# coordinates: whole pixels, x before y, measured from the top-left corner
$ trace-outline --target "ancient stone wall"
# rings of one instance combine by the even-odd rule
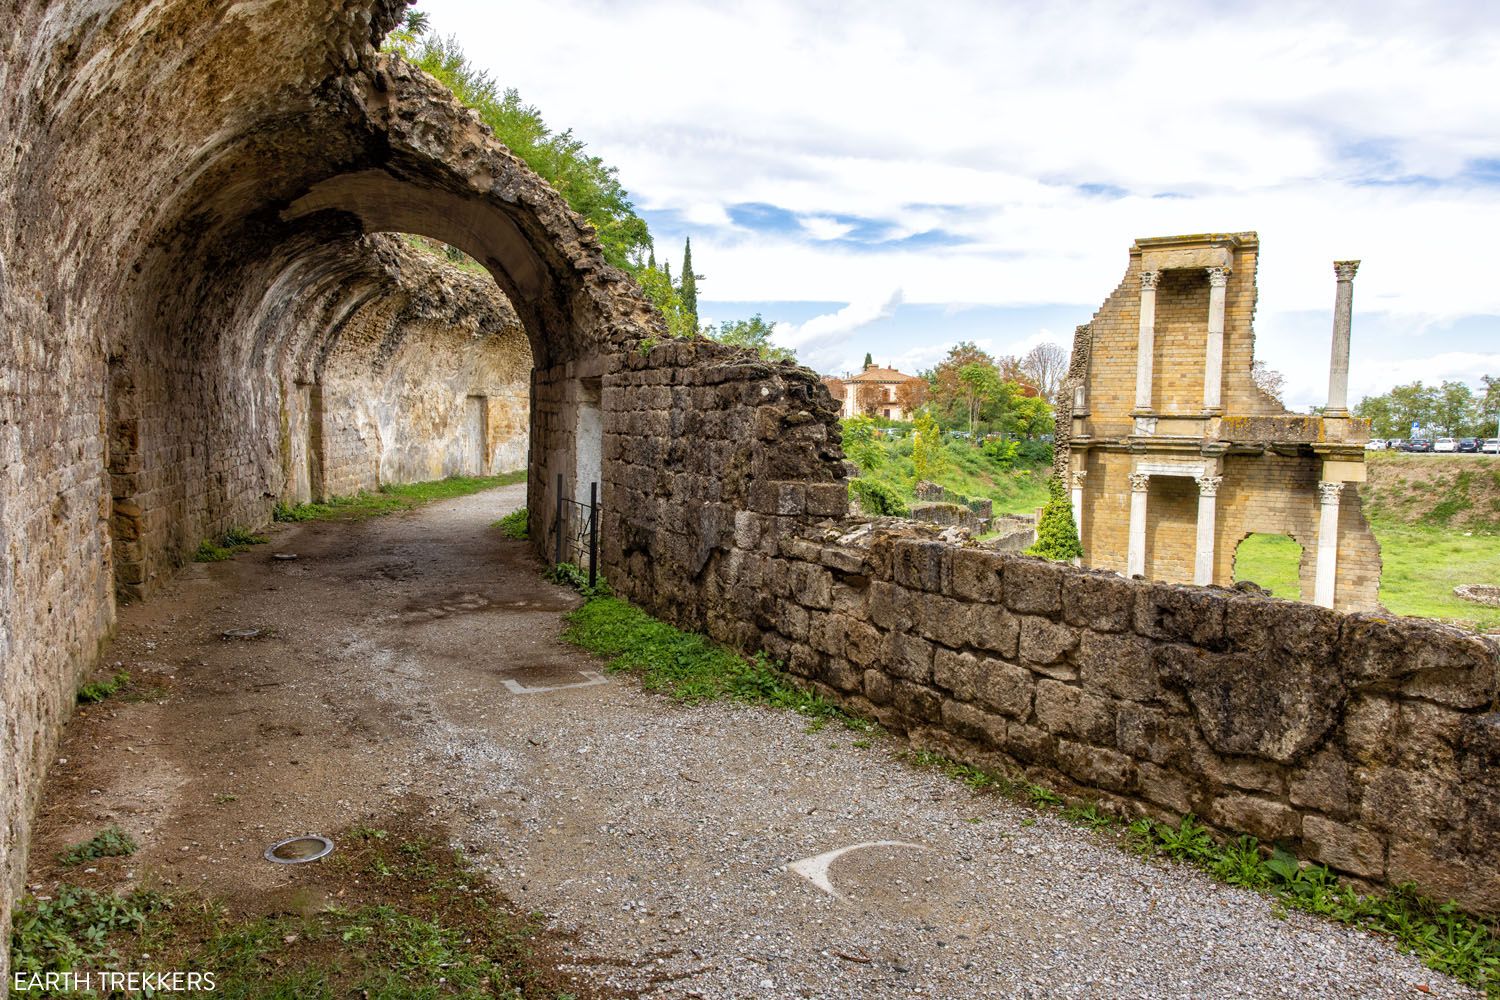
[[[406,6],[397,0],[230,2],[209,6],[193,0],[17,1],[0,27],[0,389],[0,768],[0,939],[6,938],[11,900],[22,876],[35,796],[78,682],[110,634],[115,594],[146,595],[207,538],[232,526],[264,523],[275,502],[451,467],[477,435],[494,468],[516,453],[516,396],[480,408],[484,434],[471,435],[472,396],[513,391],[517,352],[469,364],[446,356],[442,297],[423,302],[390,273],[390,260],[366,234],[413,232],[460,248],[484,266],[512,308],[536,366],[553,371],[661,334],[663,323],[627,278],[604,263],[594,232],[439,84],[377,48]],[[383,372],[341,370],[336,361],[344,334],[384,365]],[[358,414],[346,409],[358,380],[399,402]],[[426,424],[431,447],[408,448],[392,438]],[[570,455],[534,462],[540,484],[552,465],[575,466]],[[402,377],[436,367],[433,383]],[[308,433],[318,418],[330,433]]]
[[[940,542],[845,517],[834,402],[805,370],[762,364],[709,345],[672,344],[605,378],[606,406],[621,417],[607,441],[606,479],[615,493],[605,527],[606,570],[618,592],[663,616],[747,651],[765,650],[807,682],[919,743],[982,766],[1021,768],[1034,779],[1105,802],[1120,811],[1174,818],[1192,811],[1224,834],[1249,833],[1372,883],[1409,881],[1480,912],[1500,912],[1500,710],[1500,644],[1421,620],[1343,613],[1219,589],[1165,585]]]

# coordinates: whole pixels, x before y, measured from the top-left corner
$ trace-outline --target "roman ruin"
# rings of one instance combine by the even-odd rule
[[[698,339],[674,341],[628,277],[605,263],[593,231],[437,83],[378,47],[405,7],[399,0],[202,4],[187,0],[18,1],[5,29],[0,126],[0,345],[0,755],[0,936],[21,885],[39,788],[78,685],[109,645],[118,595],[148,600],[206,536],[267,522],[276,503],[434,474],[499,468],[525,457],[532,543],[544,554],[555,541],[557,488],[572,498],[601,483],[603,567],[616,590],[655,614],[750,652],[765,650],[807,683],[924,744],[1158,816],[1195,810],[1222,832],[1254,832],[1375,884],[1408,880],[1481,913],[1500,913],[1500,671],[1495,640],[1436,625],[1368,613],[1379,562],[1354,498],[1358,421],[1287,416],[1249,382],[1256,240],[1248,234],[1138,243],[1124,282],[1080,340],[1071,450],[1082,479],[1084,545],[1099,566],[1206,584],[1228,580],[1238,532],[1282,530],[1319,555],[1304,568],[1304,589],[1338,610],[987,553],[850,517],[837,405],[811,371]],[[445,272],[388,234],[417,234],[464,250],[494,283]]]
[[[1059,417],[1058,467],[1067,477],[1086,564],[1157,580],[1205,585],[1231,585],[1238,545],[1253,532],[1288,535],[1301,545],[1302,598],[1322,606],[1367,612],[1377,607],[1381,552],[1350,485],[1364,481],[1369,424],[1351,416],[1346,406],[1354,260],[1335,263],[1336,300],[1328,406],[1320,416],[1292,414],[1257,386],[1252,375],[1258,239],[1254,232],[1140,239],[1132,245],[1124,280],[1089,323],[1079,327]]]

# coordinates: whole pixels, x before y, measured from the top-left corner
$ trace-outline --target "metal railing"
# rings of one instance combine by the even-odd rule
[[[586,554],[587,561],[588,583],[591,588],[597,584],[598,542],[598,482],[591,482],[589,501],[585,504],[564,495],[562,474],[558,474],[556,481],[556,508],[554,524],[554,567],[566,561],[576,563]],[[565,547],[571,558],[564,560]]]

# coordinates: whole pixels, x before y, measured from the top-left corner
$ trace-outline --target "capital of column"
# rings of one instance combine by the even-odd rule
[[[1344,482],[1319,481],[1318,488],[1322,505],[1329,506],[1337,506],[1340,501],[1340,495],[1345,485]]]
[[[1351,282],[1354,278],[1361,261],[1359,260],[1348,260],[1344,261],[1335,261],[1333,265],[1337,282]]]
[[[1149,473],[1131,473],[1129,477],[1132,492],[1139,493],[1144,493],[1148,491],[1151,477]]]
[[[1087,470],[1076,470],[1071,473],[1072,486],[1076,489],[1083,489],[1087,474]]]
[[[1141,287],[1143,291],[1156,289],[1161,275],[1160,271],[1151,270],[1140,272],[1140,277]]]
[[[1205,476],[1197,477],[1197,483],[1199,488],[1200,496],[1209,497],[1215,497],[1222,482],[1223,476]]]
[[[1209,281],[1211,287],[1215,287],[1222,288],[1226,287],[1231,272],[1231,268],[1215,266],[1206,268]]]

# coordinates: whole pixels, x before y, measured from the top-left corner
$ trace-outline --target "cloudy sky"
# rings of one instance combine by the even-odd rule
[[[470,57],[615,166],[676,272],[683,238],[691,235],[705,321],[763,314],[804,362],[827,372],[856,368],[865,352],[910,371],[933,363],[955,340],[975,340],[998,353],[1017,353],[1044,339],[1066,343],[1120,280],[1133,237],[1193,232],[1258,230],[1262,245],[1256,355],[1287,375],[1289,404],[1319,404],[1326,389],[1334,259],[1359,258],[1351,392],[1355,398],[1403,382],[1500,373],[1500,56],[1500,3],[1333,4],[913,2],[564,0],[421,0],[436,33],[456,35]]]

